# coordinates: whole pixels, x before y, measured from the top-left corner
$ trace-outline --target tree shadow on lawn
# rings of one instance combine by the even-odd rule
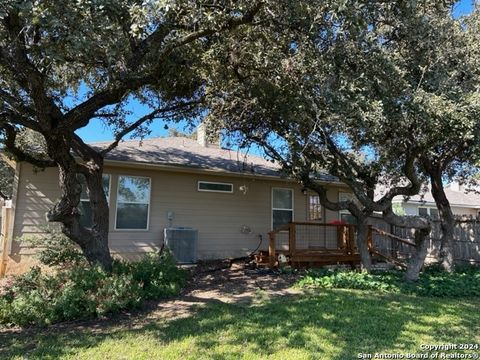
[[[275,353],[280,354],[290,350],[297,350],[314,358],[343,360],[357,358],[357,353],[393,352],[421,352],[420,345],[425,341],[436,344],[447,342],[473,342],[480,329],[480,317],[477,310],[479,304],[477,300],[467,301],[414,297],[395,295],[377,295],[358,291],[326,290],[308,295],[278,297],[255,306],[228,304],[213,301],[186,318],[154,321],[137,327],[108,327],[99,332],[92,333],[88,328],[66,332],[41,330],[33,336],[0,334],[0,358],[7,358],[14,355],[31,357],[56,358],[99,346],[106,341],[118,341],[117,347],[123,345],[137,347],[141,354],[140,342],[144,339],[151,342],[143,345],[147,355],[153,345],[157,347],[155,355],[186,340],[191,350],[187,356],[212,358],[241,357],[242,353],[264,358]],[[122,350],[118,349],[117,355],[121,356]]]

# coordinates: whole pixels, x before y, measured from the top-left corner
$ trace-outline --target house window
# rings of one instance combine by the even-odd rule
[[[343,222],[343,223],[355,225],[357,222],[356,218],[347,210],[340,210],[339,213],[339,220]]]
[[[356,224],[357,222],[355,217],[347,210],[340,210],[339,213],[339,220],[345,223],[350,224]],[[339,192],[338,196],[339,202],[351,200],[358,204],[358,202],[352,193],[340,192]]]
[[[281,226],[289,223],[293,221],[293,190],[284,188],[272,188],[272,228],[276,229]]]
[[[151,179],[149,178],[133,176],[119,176],[118,181],[117,206],[116,211],[116,229],[129,230],[148,230],[149,220],[150,201]]]
[[[430,215],[433,219],[437,219],[439,218],[439,214],[438,209],[434,208],[430,208],[429,211],[430,209]]]
[[[429,216],[429,213],[428,208],[423,208],[419,207],[418,210],[418,215],[421,216]]]
[[[322,219],[322,210],[320,201],[320,197],[317,195],[309,195],[308,198],[308,219],[311,221],[317,221]]]
[[[82,174],[79,178],[82,187],[82,191],[80,201],[78,208],[81,215],[80,220],[80,224],[87,228],[91,228],[93,224],[93,215],[92,211],[85,177]],[[108,174],[102,174],[102,183],[104,191],[108,204],[110,200],[110,186],[111,176]]]
[[[233,184],[229,183],[213,182],[199,181],[198,184],[198,191],[212,192],[233,193]]]
[[[433,219],[438,219],[439,217],[439,213],[437,208],[429,207],[419,207],[418,210],[418,215],[421,216],[429,216]]]

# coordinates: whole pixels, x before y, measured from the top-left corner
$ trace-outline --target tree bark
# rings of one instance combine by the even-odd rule
[[[327,191],[323,185],[313,182],[308,176],[302,177],[302,183],[304,186],[313,190],[318,194],[321,204],[330,210],[335,211],[346,209],[348,209],[357,221],[356,232],[357,237],[356,241],[361,260],[361,269],[369,272],[371,271],[372,263],[371,255],[368,246],[368,217],[373,211],[361,211],[356,204],[351,200],[335,202],[328,201]]]
[[[357,247],[360,255],[361,261],[361,268],[365,271],[370,272],[372,267],[372,260],[369,248],[368,247],[368,234],[369,230],[367,220],[367,218],[357,218],[357,240],[356,238],[357,243]]]
[[[413,258],[407,267],[407,271],[404,279],[409,282],[414,282],[418,280],[420,272],[423,267],[428,249],[428,236],[431,230],[431,222],[427,219],[416,216],[399,216],[393,213],[392,209],[390,206],[383,214],[386,221],[390,224],[395,226],[415,229],[415,250]]]
[[[431,192],[439,212],[441,231],[440,259],[442,268],[448,272],[452,272],[454,268],[454,252],[453,245],[454,237],[455,219],[448,199],[447,199],[441,177],[441,172],[430,172],[431,187],[432,185]]]
[[[416,246],[415,253],[410,263],[408,264],[406,273],[405,278],[407,282],[414,282],[418,281],[420,272],[423,268],[428,249],[428,242],[427,240],[429,232],[423,228],[419,230],[415,230],[415,240]]]
[[[97,164],[93,167],[89,167],[88,173],[84,174],[89,192],[89,197],[93,218],[93,225],[89,232],[91,236],[89,244],[83,251],[90,263],[99,263],[105,269],[110,271],[112,266],[112,259],[110,253],[108,244],[109,222],[109,206],[103,188],[103,162],[101,165]]]
[[[109,217],[108,204],[104,193],[102,184],[103,162],[98,160],[90,162],[84,167],[80,167],[70,153],[68,148],[59,144],[54,152],[49,151],[50,155],[58,165],[59,171],[59,183],[61,191],[61,198],[47,214],[47,220],[51,222],[60,222],[62,226],[62,232],[79,246],[90,265],[99,265],[109,273],[112,268],[112,260],[108,245],[108,231]],[[88,187],[93,216],[93,227],[89,230],[80,223],[80,214],[78,210],[82,188],[77,175],[81,168]]]

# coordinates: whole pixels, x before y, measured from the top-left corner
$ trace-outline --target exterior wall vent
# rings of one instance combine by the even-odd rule
[[[164,237],[165,245],[169,248],[173,255],[175,259],[179,263],[196,263],[197,259],[197,251],[198,231],[194,229],[186,227],[177,227],[173,228],[164,228]]]

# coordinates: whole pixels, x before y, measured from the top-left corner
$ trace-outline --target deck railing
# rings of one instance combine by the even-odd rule
[[[349,258],[357,253],[356,244],[355,225],[341,224],[333,224],[309,222],[293,222],[282,226],[274,230],[269,233],[269,265],[272,267],[276,265],[278,254],[283,254],[292,259],[303,257],[310,260],[316,257],[321,261],[321,256],[335,259],[335,255],[341,261],[343,256]]]
[[[300,265],[300,263],[314,263],[323,264],[350,263],[359,262],[360,258],[356,245],[356,226],[347,224],[333,224],[309,222],[292,222],[269,232],[269,241],[268,262],[271,267],[277,266],[277,255],[284,254],[292,265]],[[368,248],[371,254],[378,259],[382,259],[399,266],[406,267],[406,261],[415,253],[416,244],[409,240],[384,231],[373,226],[369,226],[367,241]]]

